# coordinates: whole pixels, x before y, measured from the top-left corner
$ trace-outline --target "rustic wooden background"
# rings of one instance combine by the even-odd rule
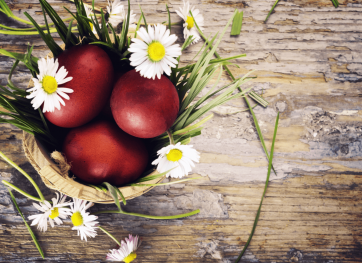
[[[219,49],[220,56],[230,56],[245,52],[248,57],[236,60],[240,68],[231,68],[238,77],[253,69],[259,77],[250,85],[270,102],[267,108],[256,106],[255,111],[269,148],[277,111],[281,117],[276,143],[274,163],[278,176],[272,174],[256,233],[241,262],[316,262],[320,263],[351,262],[362,262],[362,103],[362,0],[340,0],[340,8],[334,8],[330,0],[281,0],[267,23],[262,23],[275,0],[199,0],[191,2],[201,10],[206,22],[205,35],[221,30],[236,8],[245,12],[241,36],[231,38],[227,32]],[[238,99],[214,111],[215,117],[206,125],[202,135],[192,143],[201,153],[201,160],[194,172],[205,176],[205,180],[194,181],[170,186],[158,187],[144,195],[128,202],[125,210],[156,215],[172,215],[200,208],[201,214],[182,220],[151,220],[121,215],[101,215],[98,221],[120,239],[130,233],[140,235],[143,240],[136,262],[234,262],[250,233],[266,179],[267,162],[256,133],[250,114],[246,112],[235,113],[245,108],[243,100]],[[63,226],[52,229],[45,233],[35,232],[45,252],[47,262],[104,262],[107,250],[116,246],[102,231],[95,239],[84,242],[71,231],[69,219]],[[0,262],[43,262],[34,245],[4,186],[0,184]],[[40,184],[39,177],[27,161],[22,150],[22,131],[8,125],[0,125],[0,149],[35,178]],[[162,22],[167,20],[166,3],[170,6],[172,22],[180,21],[174,10],[183,4],[178,0],[132,0],[132,9],[139,15],[140,3],[149,22]],[[40,37],[0,35],[0,47],[9,51],[25,52],[27,43],[35,45],[35,55],[42,57],[49,52]],[[13,12],[23,18],[25,10],[43,25],[40,4],[35,0],[6,0]],[[0,160],[0,179],[10,180],[21,188],[36,194],[29,183],[16,171]],[[5,85],[13,60],[0,56],[0,82]],[[16,72],[14,79],[18,85],[25,88],[30,75],[23,65]],[[69,1],[49,1],[63,18],[68,17],[62,6],[74,9]],[[27,216],[36,212],[28,200],[16,194],[21,209]],[[200,42],[186,51],[185,61],[193,57],[201,46]],[[10,26],[22,26],[1,13],[0,23]],[[181,27],[175,27],[171,30],[183,40]],[[96,1],[97,6],[106,7],[106,1]],[[47,197],[51,198],[54,194],[43,187]],[[97,204],[92,211],[107,208]],[[228,81],[225,74],[223,82]]]

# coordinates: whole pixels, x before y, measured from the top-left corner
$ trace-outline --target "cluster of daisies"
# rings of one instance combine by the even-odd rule
[[[52,202],[45,200],[39,204],[33,203],[35,208],[42,212],[41,214],[33,215],[27,218],[32,221],[31,226],[37,225],[37,229],[43,232],[47,231],[49,222],[50,226],[61,225],[66,218],[70,216],[73,226],[72,230],[76,230],[81,239],[87,241],[87,237],[91,237],[93,238],[97,235],[98,221],[97,222],[98,217],[87,212],[87,211],[94,203],[74,198],[73,197],[73,202],[66,202],[66,195],[56,193],[56,198],[52,198]],[[131,262],[137,257],[135,252],[140,245],[138,236],[129,235],[129,238],[121,241],[121,246],[117,249],[112,249],[107,255],[107,259],[111,261],[123,261],[127,263]]]

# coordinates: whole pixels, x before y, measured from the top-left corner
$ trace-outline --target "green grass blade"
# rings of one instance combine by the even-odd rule
[[[252,91],[247,95],[251,98],[264,107],[267,107],[269,103],[262,97],[258,94],[253,91]]]
[[[116,187],[115,187],[110,184],[106,182],[104,182],[103,185],[105,185],[108,189],[114,200],[119,210],[120,212],[121,210],[121,208],[120,203],[118,197],[118,193],[116,189]]]
[[[233,20],[232,28],[231,31],[231,35],[234,36],[240,35],[241,30],[242,26],[243,16],[243,11],[241,11],[236,14]]]
[[[271,14],[276,6],[278,4],[279,0],[276,0],[274,4],[268,14],[264,22],[265,23],[268,19]]]
[[[168,26],[168,27],[171,32],[171,18],[169,9],[167,3],[166,6],[168,14],[169,25]]]
[[[339,5],[339,4],[338,0],[332,0],[332,2],[336,9]]]
[[[121,197],[124,205],[126,205],[126,200],[124,196],[120,190],[116,187],[115,188],[117,192]]]
[[[264,189],[258,210],[255,218],[253,227],[248,239],[242,251],[236,260],[235,263],[238,263],[248,246],[251,240],[256,228],[260,214],[263,201],[268,185],[271,171],[273,157],[274,151],[274,147],[277,131],[279,119],[279,111],[276,120],[273,138],[271,149],[269,162],[268,169],[267,177]]]
[[[22,169],[12,161],[4,154],[0,151],[0,157],[3,159],[9,164],[21,173],[29,180],[36,190],[38,194],[41,199],[41,200],[45,200],[45,199],[41,191],[38,186],[32,178]]]
[[[143,187],[148,186],[146,187],[155,186],[169,185],[173,184],[180,183],[188,181],[193,180],[204,178],[205,179],[204,177],[196,177],[192,178],[188,178],[175,181],[165,183],[149,184],[130,184],[130,186],[138,186]]]
[[[146,20],[146,19],[140,5],[139,6],[141,13],[141,17],[143,18],[145,26],[146,31],[148,32],[148,26]]]
[[[10,189],[8,187],[8,190],[10,194],[12,200],[15,206],[23,220],[34,242],[39,252],[43,259],[45,258],[44,253],[41,248],[40,245],[37,240],[33,232],[28,224],[19,207],[14,196],[13,195]]]
[[[135,39],[137,36],[137,32],[139,29],[141,22],[141,21],[143,17],[141,15],[138,21],[134,36]]]
[[[156,174],[157,175],[152,175],[144,177],[141,178],[134,182],[135,183],[139,183],[149,181],[162,177],[172,170],[175,168],[173,168],[169,170],[162,173]]]

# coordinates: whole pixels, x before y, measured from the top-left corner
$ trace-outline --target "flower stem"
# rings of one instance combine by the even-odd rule
[[[175,144],[172,133],[171,134],[170,130],[165,131],[167,132],[170,142],[171,145],[174,145]]]
[[[12,161],[5,155],[0,151],[0,157],[4,159],[5,161],[16,169],[21,173],[29,180],[36,190],[41,200],[39,201],[44,201],[45,199],[41,191],[38,186],[35,182],[28,174]]]
[[[99,211],[91,214],[95,215],[110,213],[117,213],[124,214],[128,215],[141,217],[151,219],[177,219],[186,217],[194,215],[199,213],[201,211],[198,209],[191,212],[183,214],[170,216],[157,216],[147,215],[136,213],[131,213],[123,211],[115,210],[111,210]]]
[[[100,226],[97,227],[100,229],[105,233],[112,239],[121,247],[121,243],[110,233],[106,230]]]
[[[2,183],[7,186],[11,188],[28,198],[32,200],[41,202],[42,200],[39,198],[33,196],[20,189],[14,185],[4,180],[2,180]]]

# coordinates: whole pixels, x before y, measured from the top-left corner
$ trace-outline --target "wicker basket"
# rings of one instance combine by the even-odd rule
[[[25,154],[31,164],[39,174],[42,180],[48,188],[58,191],[68,196],[98,203],[114,203],[112,196],[108,193],[103,192],[75,181],[71,178],[69,178],[68,173],[62,174],[59,166],[51,159],[50,154],[34,136],[23,131],[23,146]],[[142,187],[138,186],[134,187],[128,186],[119,188],[126,199],[131,199],[139,196],[154,188],[152,187]],[[162,177],[149,181],[145,184],[155,184],[163,180],[166,177]],[[147,176],[153,175],[159,173],[156,171]]]

